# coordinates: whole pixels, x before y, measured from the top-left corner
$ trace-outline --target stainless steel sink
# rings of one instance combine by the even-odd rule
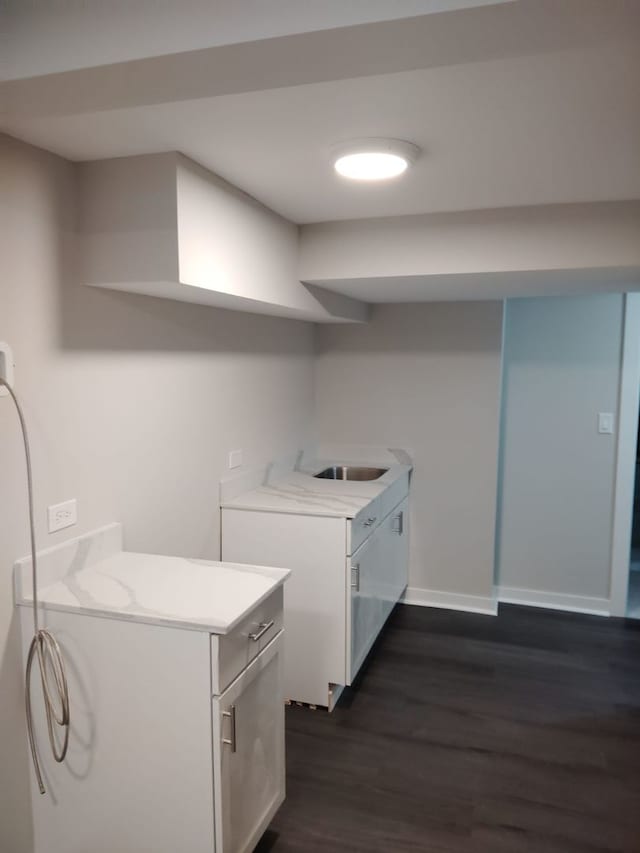
[[[333,465],[314,475],[315,478],[338,480],[363,481],[370,481],[378,479],[390,469],[387,468],[367,467],[344,465]]]

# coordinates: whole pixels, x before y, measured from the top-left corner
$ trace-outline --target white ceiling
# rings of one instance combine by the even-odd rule
[[[4,84],[9,106],[1,121],[4,130],[76,161],[178,149],[297,223],[512,206],[640,198],[640,1],[617,0],[520,0],[393,22],[374,23],[242,45],[178,54],[166,61],[146,60]],[[114,38],[119,17],[109,18],[86,44],[77,40],[87,20],[95,29],[102,6],[95,0],[81,4],[90,14],[86,21],[81,15],[65,37],[38,4],[28,4],[12,48],[14,74],[38,67],[54,69],[105,58],[130,57],[137,44],[157,51],[241,38],[407,15],[472,3],[407,0],[312,4],[273,0],[274,16],[247,15],[259,2],[215,4],[227,16],[213,35],[195,14],[189,29],[177,22],[173,34],[162,15],[183,5],[159,4],[165,11],[157,16],[136,17],[129,3],[131,32],[121,45]],[[344,139],[373,135],[405,138],[421,146],[425,152],[408,175],[384,185],[351,184],[333,175],[328,158],[330,146]],[[214,6],[201,3],[201,15]],[[150,33],[140,39],[145,21]],[[70,47],[66,60],[60,45]]]
[[[509,2],[514,0],[321,0],[151,0],[83,0],[79,2],[52,2],[48,0],[6,0],[2,4],[3,30],[9,36],[3,46],[2,79],[16,79],[204,48],[335,28]]]
[[[640,49],[614,43],[587,49],[461,65],[104,112],[29,120],[29,139],[75,161],[176,149],[199,162],[294,222],[304,223],[328,220],[555,203],[640,198]],[[333,144],[350,138],[386,135],[411,140],[425,151],[410,172],[398,180],[374,186],[348,182],[333,173],[328,155]]]

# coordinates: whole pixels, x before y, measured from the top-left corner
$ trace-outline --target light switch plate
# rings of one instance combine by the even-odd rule
[[[228,468],[231,469],[237,468],[242,466],[243,462],[243,455],[242,450],[235,450],[228,453]]]
[[[48,532],[52,533],[65,528],[75,525],[77,522],[77,503],[76,498],[62,503],[48,507]]]
[[[614,422],[614,418],[613,413],[601,412],[598,415],[598,432],[601,434],[613,434]]]

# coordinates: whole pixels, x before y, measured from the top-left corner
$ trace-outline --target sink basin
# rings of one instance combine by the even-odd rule
[[[387,468],[367,467],[344,465],[333,465],[314,475],[315,478],[338,480],[363,481],[370,481],[378,479],[390,469]]]

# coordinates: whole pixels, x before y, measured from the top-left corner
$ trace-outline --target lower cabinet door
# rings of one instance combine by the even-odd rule
[[[351,684],[377,636],[384,620],[383,609],[385,579],[384,574],[385,558],[382,538],[379,530],[375,530],[349,560],[347,574],[348,592],[347,615],[347,646],[348,678],[347,683]]]
[[[351,684],[390,613],[407,586],[409,553],[408,524],[408,499],[399,504],[383,521],[347,561],[347,683]]]
[[[285,745],[282,664],[283,630],[258,656],[213,703],[215,821],[216,853],[251,853],[285,796]]]
[[[409,549],[409,502],[407,498],[395,508],[385,521],[384,534],[385,540],[387,585],[386,590],[387,606],[385,616],[389,614],[406,588],[408,581]]]

